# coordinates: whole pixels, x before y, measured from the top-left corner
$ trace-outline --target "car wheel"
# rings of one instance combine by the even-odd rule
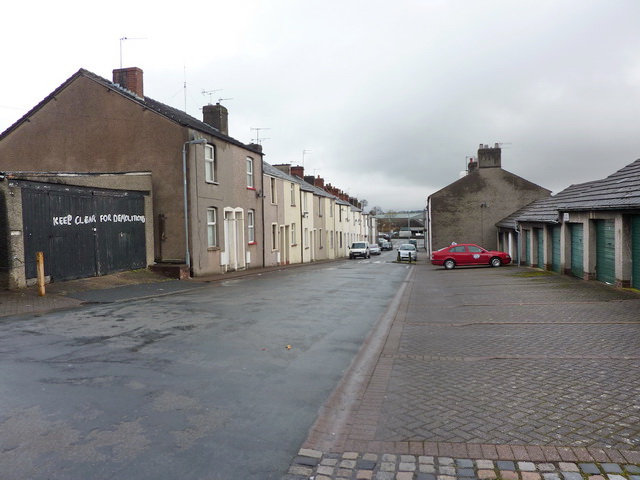
[[[455,261],[451,259],[447,259],[443,264],[445,269],[453,269],[455,266]]]
[[[501,259],[497,257],[493,257],[490,262],[491,266],[494,267],[499,267],[503,264],[502,263]]]

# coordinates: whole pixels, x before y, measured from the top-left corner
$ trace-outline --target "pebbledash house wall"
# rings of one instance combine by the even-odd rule
[[[84,70],[80,70],[0,136],[0,156],[3,170],[26,171],[88,172],[116,173],[134,171],[151,171],[153,184],[154,258],[156,262],[185,262],[185,229],[183,191],[182,150],[184,143],[202,137],[215,147],[219,181],[217,185],[203,185],[200,178],[204,173],[204,145],[187,145],[190,235],[193,273],[199,275],[224,272],[220,254],[225,247],[222,223],[218,225],[219,248],[215,249],[203,248],[206,237],[206,208],[217,207],[219,223],[224,217],[225,208],[243,209],[253,208],[256,212],[256,238],[262,240],[262,206],[255,192],[246,189],[246,156],[254,158],[254,177],[261,189],[262,179],[262,154],[256,149],[245,146],[223,134],[215,135],[189,127],[172,118],[174,110],[167,106],[165,115],[147,106],[141,90],[135,94]],[[250,266],[263,266],[262,245],[246,247],[251,257]],[[215,130],[208,125],[201,123],[204,130]],[[139,85],[131,88],[142,88],[140,71]],[[187,114],[175,111],[178,116]]]
[[[501,149],[497,146],[493,148],[482,145],[478,152],[478,161],[474,161],[469,164],[469,171],[467,175],[429,196],[428,203],[428,224],[427,233],[431,252],[449,245],[453,242],[462,243],[476,243],[488,249],[497,249],[497,230],[496,223],[513,212],[537,199],[549,196],[551,191],[507,171],[501,168]]]

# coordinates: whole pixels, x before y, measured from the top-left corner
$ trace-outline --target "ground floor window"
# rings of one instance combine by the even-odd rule
[[[218,245],[217,238],[217,209],[212,207],[207,209],[207,235],[208,247],[215,247]]]
[[[278,232],[278,225],[276,224],[272,224],[271,227],[271,238],[272,248],[273,250],[277,250],[278,246],[278,240],[277,242]]]

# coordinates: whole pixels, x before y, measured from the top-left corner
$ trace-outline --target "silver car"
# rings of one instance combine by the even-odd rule
[[[381,250],[379,245],[375,244],[370,244],[369,246],[369,250],[371,255],[379,255],[381,254]]]
[[[417,251],[415,245],[411,244],[401,244],[398,250],[397,261],[402,262],[400,261],[406,260],[410,262],[417,261]]]

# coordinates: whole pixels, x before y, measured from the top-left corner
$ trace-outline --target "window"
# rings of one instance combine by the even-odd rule
[[[217,228],[216,224],[217,220],[217,208],[207,208],[207,231],[208,247],[217,247]]]
[[[272,250],[277,250],[278,244],[278,225],[276,224],[272,224],[271,227],[271,232]]]
[[[324,248],[324,244],[323,231],[322,229],[319,229],[318,234],[319,247],[320,249]]]
[[[255,210],[251,209],[247,211],[248,240],[248,243],[255,243]]]
[[[329,233],[330,249],[334,250],[334,238],[333,233],[331,230]]]
[[[329,213],[330,217],[333,217],[333,202],[330,198],[329,200]]]
[[[292,183],[290,184],[291,190],[291,205],[294,206],[296,205],[295,186],[294,183]]]
[[[318,214],[320,217],[323,216],[323,199],[322,197],[318,197],[319,202],[318,203],[319,208],[318,212],[319,212]]]
[[[297,224],[293,223],[291,225],[291,243],[292,245],[296,245],[297,244],[296,237],[296,225]]]
[[[271,204],[277,204],[277,196],[276,183],[276,179],[272,177],[271,176],[270,180]]]
[[[250,188],[254,188],[253,169],[253,160],[250,156],[246,158],[247,168],[247,187]]]
[[[215,183],[217,181],[216,176],[215,154],[215,150],[213,145],[206,144],[205,147],[205,182]]]
[[[307,192],[304,192],[303,195],[303,212],[307,212],[309,211],[308,206],[308,200],[307,196],[308,196]]]

